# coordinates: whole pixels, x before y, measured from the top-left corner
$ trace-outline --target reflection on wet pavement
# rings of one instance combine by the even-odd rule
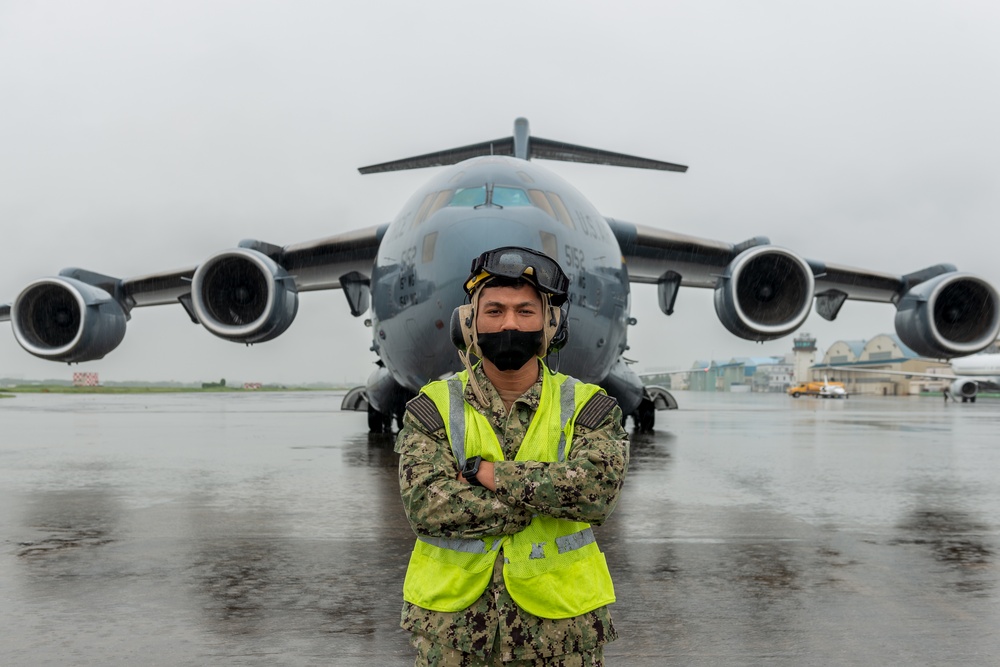
[[[339,395],[320,393],[200,396],[22,396],[0,402],[0,623],[5,628],[0,664],[51,664],[412,665],[407,636],[398,628],[401,584],[413,538],[400,507],[392,437],[367,435],[364,414],[338,412]],[[619,598],[613,613],[622,639],[607,648],[608,665],[987,664],[1000,652],[996,517],[1000,515],[1000,453],[995,445],[1000,405],[986,401],[945,410],[936,400],[851,398],[848,402],[790,401],[782,396],[685,394],[679,411],[660,414],[656,433],[634,437],[627,484],[615,515],[595,531],[608,557]]]
[[[64,552],[79,549],[93,549],[113,542],[114,527],[110,522],[117,513],[113,507],[114,501],[110,495],[97,491],[42,492],[36,496],[24,519],[25,528],[30,529],[17,544],[17,556],[40,567],[58,557]]]
[[[957,579],[949,583],[959,592],[984,595],[992,591],[996,584],[994,556],[994,548],[988,542],[987,534],[994,531],[984,523],[975,519],[968,513],[962,511],[938,509],[917,509],[898,526],[905,536],[894,539],[893,544],[925,545],[937,561],[951,567]]]

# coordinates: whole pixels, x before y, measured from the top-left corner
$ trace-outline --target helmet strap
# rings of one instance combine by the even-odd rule
[[[543,338],[541,347],[537,355],[541,357],[546,357],[549,352],[549,347],[559,329],[560,321],[562,314],[561,309],[552,306],[549,295],[538,290],[542,303],[542,312],[544,313],[543,326]]]
[[[474,290],[471,299],[470,317],[461,319],[461,325],[463,329],[463,337],[469,344],[465,350],[459,350],[458,354],[468,374],[469,382],[475,395],[483,407],[488,407],[488,403],[475,375],[470,358],[470,353],[482,359],[482,354],[478,344],[478,337],[476,323],[479,299],[482,289],[482,284]]]

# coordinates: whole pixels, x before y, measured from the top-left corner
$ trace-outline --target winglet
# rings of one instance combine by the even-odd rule
[[[688,166],[623,154],[530,136],[529,121],[523,117],[515,119],[513,136],[359,168],[361,174],[379,173],[428,167],[452,165],[473,157],[496,155],[512,156],[519,159],[529,160],[533,157],[552,160],[679,172],[687,172]]]

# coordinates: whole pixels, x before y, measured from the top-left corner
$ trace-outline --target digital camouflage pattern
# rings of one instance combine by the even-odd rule
[[[512,461],[539,405],[544,368],[540,366],[538,381],[514,403],[508,416],[503,401],[479,365],[473,369],[490,404],[483,407],[467,385],[464,399],[491,421],[507,460],[495,462],[496,492],[458,481],[459,470],[443,427],[431,432],[408,411],[395,445],[400,457],[399,475],[404,508],[414,532],[426,536],[471,539],[515,533],[527,526],[535,513],[598,525],[607,519],[617,503],[628,464],[628,437],[621,425],[621,409],[615,404],[593,430],[577,424],[566,463]],[[498,558],[490,585],[475,603],[458,613],[435,612],[404,602],[401,627],[413,632],[418,655],[440,654],[452,649],[484,659],[530,660],[573,653],[589,654],[566,660],[566,664],[601,665],[599,647],[617,637],[607,606],[571,619],[541,619],[520,609],[507,592],[502,575],[502,558]],[[446,664],[480,664],[470,655],[467,662],[448,660]]]
[[[492,652],[484,660],[473,654],[462,652],[440,644],[432,644],[429,638],[419,635],[414,635],[413,645],[418,650],[414,667],[481,667],[485,666],[510,667],[604,667],[603,646],[599,646],[590,651],[546,657],[520,660],[502,661],[498,652]]]

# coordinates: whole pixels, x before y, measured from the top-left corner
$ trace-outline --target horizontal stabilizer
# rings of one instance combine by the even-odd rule
[[[562,161],[669,171],[686,172],[687,166],[534,137],[530,137],[527,120],[520,118],[515,121],[515,132],[514,136],[359,168],[360,174],[365,174],[452,165],[474,157],[497,155],[510,156],[526,159],[536,158]]]
[[[586,147],[539,138],[530,138],[530,156],[545,159],[573,162],[669,171],[687,172],[688,166],[677,164]]]
[[[513,156],[513,137],[508,137],[493,141],[476,144],[383,163],[359,168],[361,174],[379,173],[431,167],[452,165],[474,157],[497,155]]]

